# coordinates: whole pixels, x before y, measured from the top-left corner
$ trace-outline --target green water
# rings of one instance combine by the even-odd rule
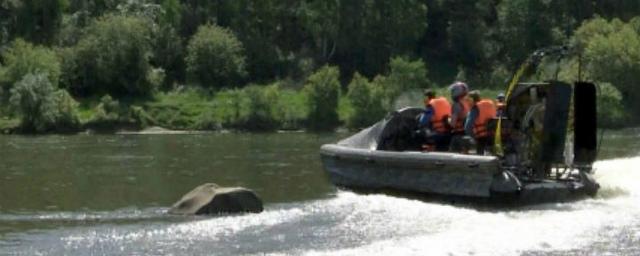
[[[327,181],[320,165],[318,151],[320,145],[335,141],[349,134],[274,133],[268,134],[220,133],[181,135],[86,135],[64,136],[0,136],[0,255],[68,254],[87,255],[162,255],[166,254],[203,255],[274,254],[351,255],[426,255],[509,255],[518,254],[533,255],[594,254],[636,255],[640,250],[640,191],[635,183],[639,178],[640,129],[605,132],[600,155],[601,161],[596,164],[596,179],[603,185],[598,197],[574,203],[542,205],[523,209],[488,211],[381,195],[361,195],[338,190]],[[168,206],[194,187],[208,181],[227,186],[242,186],[254,189],[265,202],[265,212],[261,214],[212,218],[184,218],[164,215]]]
[[[0,136],[2,160],[0,164],[0,211],[33,211],[44,210],[71,211],[79,209],[94,210],[106,210],[131,206],[140,207],[169,205],[190,189],[203,183],[212,182],[229,186],[242,186],[252,188],[268,203],[284,202],[320,198],[335,189],[326,182],[321,170],[317,152],[320,145],[336,140],[336,135],[321,135],[298,133],[268,134],[228,134],[173,135],[53,136],[28,137]]]

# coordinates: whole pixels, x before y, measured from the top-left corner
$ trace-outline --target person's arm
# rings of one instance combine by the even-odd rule
[[[478,109],[477,107],[473,107],[470,112],[465,121],[464,130],[465,128],[465,133],[469,136],[474,137],[474,133],[473,130],[476,117],[477,119],[478,113]]]
[[[433,114],[433,110],[431,107],[427,107],[421,116],[419,122],[420,127],[426,127],[430,129],[431,129],[431,124],[430,120],[431,120]]]

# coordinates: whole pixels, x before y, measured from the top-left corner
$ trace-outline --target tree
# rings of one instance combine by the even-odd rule
[[[36,46],[21,39],[17,39],[11,43],[9,48],[4,51],[1,56],[5,63],[4,67],[0,67],[0,73],[3,73],[0,77],[0,85],[7,93],[14,84],[23,79],[24,76],[31,73],[41,73],[45,75],[54,88],[57,88],[59,79],[61,74],[61,68],[59,59],[53,51],[43,46]]]
[[[347,97],[353,110],[350,114],[347,120],[347,126],[354,128],[360,128],[368,126],[383,118],[386,112],[382,107],[381,97],[380,96],[381,90],[378,86],[378,84],[369,82],[366,77],[361,76],[359,73],[355,73],[351,82],[348,87]]]
[[[431,83],[427,77],[427,70],[424,63],[420,60],[411,61],[404,57],[395,57],[390,60],[390,73],[383,80],[384,88],[382,88],[383,92],[382,96],[383,100],[383,105],[386,110],[390,111],[394,110],[394,102],[401,94],[413,89],[415,89],[431,87]]]
[[[640,74],[640,31],[634,25],[638,21],[633,21],[629,23],[624,23],[617,19],[607,22],[601,19],[595,19],[584,24],[576,33],[575,41],[581,46],[584,52],[584,59],[587,65],[587,70],[593,80],[607,82],[612,84],[619,89],[623,96],[627,106],[636,114],[640,113],[640,91],[638,87],[640,80],[637,74]]]
[[[411,55],[419,45],[419,41],[427,27],[427,7],[422,1],[416,0],[387,1],[382,0],[374,0],[370,1],[339,1],[339,27],[336,48],[332,63],[340,65],[342,71],[348,76],[357,71],[368,77],[372,77],[383,72],[387,67],[388,61],[391,56],[402,55]],[[331,35],[329,32],[324,34]]]
[[[310,34],[315,44],[316,52],[321,63],[326,63],[332,58],[336,51],[338,34],[340,26],[340,15],[339,11],[341,3],[341,0],[331,0],[327,1],[303,1],[299,11],[302,21],[303,26]]]
[[[183,40],[172,26],[163,26],[154,31],[153,39],[153,55],[150,61],[154,66],[162,68],[166,73],[165,86],[170,86],[177,81],[184,81],[185,77],[185,62],[184,55],[185,53]]]
[[[161,0],[160,4],[163,10],[162,14],[160,18],[160,23],[163,25],[170,25],[175,28],[179,26],[181,18],[182,6],[179,0]]]
[[[84,95],[108,93],[115,96],[134,95],[142,96],[150,94],[154,89],[147,78],[151,68],[149,61],[152,54],[151,25],[148,20],[142,18],[114,15],[107,15],[96,20],[87,28],[86,33],[67,55],[64,61],[68,86],[74,93]]]
[[[329,130],[335,128],[339,122],[337,110],[338,103],[340,92],[339,71],[337,67],[324,66],[309,77],[305,86],[304,85],[304,90],[307,96],[308,100],[309,113],[308,120],[310,128],[317,130]]]
[[[6,16],[7,29],[12,38],[24,38],[32,42],[41,43],[49,43],[54,37],[61,23],[64,9],[67,7],[68,3],[66,0],[19,0],[11,1],[5,0],[0,3],[0,9],[6,9],[10,11],[0,19],[0,24]]]
[[[218,87],[231,86],[240,81],[246,74],[245,67],[245,59],[242,45],[230,30],[214,25],[204,25],[199,28],[197,33],[191,39],[187,47],[187,55],[185,59],[188,80],[201,86],[206,87]]]
[[[227,1],[219,6],[217,25],[225,26],[234,31],[241,42],[245,51],[247,72],[255,82],[268,82],[276,78],[281,78],[287,76],[295,76],[296,62],[307,57],[308,53],[302,50],[305,34],[302,28],[302,22],[298,16],[298,7],[301,1],[283,0],[264,0],[260,1],[246,0],[238,0],[234,1]]]
[[[48,78],[46,74],[39,73],[37,74],[28,74],[11,89],[11,96],[10,100],[12,108],[21,115],[21,125],[23,130],[30,132],[44,132],[55,128],[59,130],[72,130],[77,128],[79,121],[77,114],[77,103],[64,90],[56,90]]]
[[[512,0],[510,1],[501,1],[497,8],[500,25],[500,40],[503,45],[503,57],[510,66],[515,68],[517,64],[525,60],[528,55],[535,50],[540,48],[559,43],[555,39],[553,35],[554,24],[550,15],[543,15],[546,13],[551,13],[550,5],[550,1],[540,0]]]

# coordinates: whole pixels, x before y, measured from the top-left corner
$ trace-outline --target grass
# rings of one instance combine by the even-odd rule
[[[9,133],[15,130],[19,127],[20,123],[20,120],[16,118],[4,117],[0,117],[0,133],[5,133],[3,134]]]
[[[153,124],[171,129],[189,129],[193,130],[197,128],[198,123],[203,114],[215,107],[206,93],[201,93],[191,88],[186,90],[177,92],[159,93],[155,95],[153,100],[143,104],[143,108],[153,121]]]
[[[260,130],[271,130],[275,129],[294,130],[305,129],[308,114],[307,97],[302,91],[293,89],[268,86],[259,86],[260,91],[259,95],[246,93],[246,89],[226,89],[216,92],[190,87],[174,91],[156,93],[153,97],[145,99],[123,99],[119,101],[119,109],[114,120],[100,120],[100,97],[79,99],[78,114],[83,127],[100,127],[115,131],[124,127],[141,128],[148,126],[159,126],[170,129],[179,130],[217,130],[221,129]],[[341,122],[344,126],[354,111],[345,93],[339,99],[337,111]],[[19,128],[20,122],[17,118],[0,117],[0,133],[7,133]],[[422,96],[420,90],[406,92],[402,103],[414,106],[421,106]],[[494,98],[501,91],[497,90],[482,89],[481,93],[484,98]],[[448,97],[449,93],[446,87],[436,89],[438,95],[443,95]],[[260,99],[250,97],[261,97]]]

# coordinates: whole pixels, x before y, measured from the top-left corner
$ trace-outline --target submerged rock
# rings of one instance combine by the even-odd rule
[[[262,202],[254,192],[248,189],[239,187],[234,187],[230,188],[222,187],[212,183],[208,183],[197,187],[182,197],[179,201],[174,204],[168,212],[171,214],[186,215],[210,215],[224,213],[240,213],[245,212],[258,213],[263,211],[263,206]]]

